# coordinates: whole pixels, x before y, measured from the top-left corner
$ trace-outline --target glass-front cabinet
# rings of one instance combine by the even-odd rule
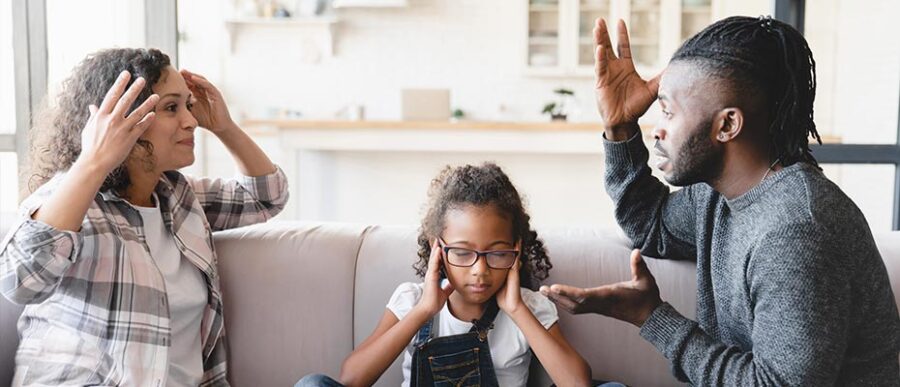
[[[593,72],[595,46],[592,35],[594,21],[600,17],[606,18],[610,29],[612,44],[616,44],[616,24],[618,19],[623,19],[628,27],[633,56],[637,68],[642,73],[659,71],[682,42],[712,22],[717,0],[525,0],[528,4],[528,19],[526,73],[535,76],[591,76]]]
[[[594,53],[596,46],[593,42],[592,34],[595,20],[600,17],[605,17],[609,22],[611,15],[611,0],[578,0],[578,54],[577,62],[578,66],[583,66],[592,67],[594,62]]]
[[[558,0],[529,0],[529,4],[528,31],[528,66],[537,69],[561,67],[561,34],[563,30],[564,20],[561,5]]]

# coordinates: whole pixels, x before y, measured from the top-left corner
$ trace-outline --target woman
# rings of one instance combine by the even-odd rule
[[[202,76],[172,67],[167,56],[155,49],[110,49],[87,57],[64,84],[57,106],[47,114],[49,120],[34,129],[30,187],[40,186],[21,205],[21,219],[0,243],[0,290],[9,300],[26,306],[18,325],[21,339],[16,358],[14,385],[227,385],[221,293],[211,232],[263,222],[278,214],[288,198],[286,176],[232,120],[220,92]],[[198,126],[208,129],[229,149],[244,177],[237,180],[194,179],[176,171],[193,163],[194,130]]]

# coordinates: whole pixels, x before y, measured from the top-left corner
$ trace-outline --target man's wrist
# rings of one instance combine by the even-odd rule
[[[605,127],[604,132],[605,136],[608,141],[618,142],[630,140],[634,135],[640,131],[640,125],[636,122],[628,122],[624,123],[611,124]]]
[[[639,328],[643,327],[646,322],[653,314],[663,303],[661,300],[657,300],[642,310],[642,311],[632,323]]]

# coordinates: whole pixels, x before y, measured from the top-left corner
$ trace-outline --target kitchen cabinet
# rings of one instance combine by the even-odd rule
[[[408,4],[407,0],[334,0],[332,4],[334,8],[348,8],[353,7],[378,8],[401,7],[406,7]]]
[[[616,44],[616,23],[620,18],[626,21],[629,31],[633,57],[639,72],[649,74],[661,70],[682,42],[712,22],[719,0],[527,0],[526,74],[534,76],[593,76],[594,53],[596,46],[593,41],[592,32],[595,19],[605,17],[611,33],[612,44]]]
[[[290,29],[298,41],[298,48],[309,50],[306,61],[315,63],[324,58],[331,58],[334,54],[334,37],[339,20],[335,16],[329,15],[321,16],[303,16],[287,18],[274,18],[252,17],[230,18],[225,20],[229,49],[233,54],[236,49],[238,38],[244,29],[263,29],[267,28]]]

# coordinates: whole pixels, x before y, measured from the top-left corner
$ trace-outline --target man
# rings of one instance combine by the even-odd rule
[[[808,145],[808,136],[819,139],[813,120],[815,73],[813,57],[803,36],[791,26],[769,18],[730,17],[713,24],[686,42],[674,55],[664,74],[645,82],[634,70],[625,23],[618,22],[618,56],[612,49],[605,21],[599,19],[595,29],[598,108],[605,122],[606,188],[616,204],[616,219],[639,251],[631,253],[633,280],[586,290],[557,284],[541,291],[571,313],[600,313],[632,323],[668,359],[677,378],[695,385],[900,385],[900,320],[885,268],[863,215],[847,196],[821,173]],[[661,299],[655,281],[639,253],[654,257],[697,260],[697,322],[689,320]],[[663,115],[653,133],[660,168],[669,184],[685,187],[674,193],[650,174],[647,150],[636,121],[658,97]]]

